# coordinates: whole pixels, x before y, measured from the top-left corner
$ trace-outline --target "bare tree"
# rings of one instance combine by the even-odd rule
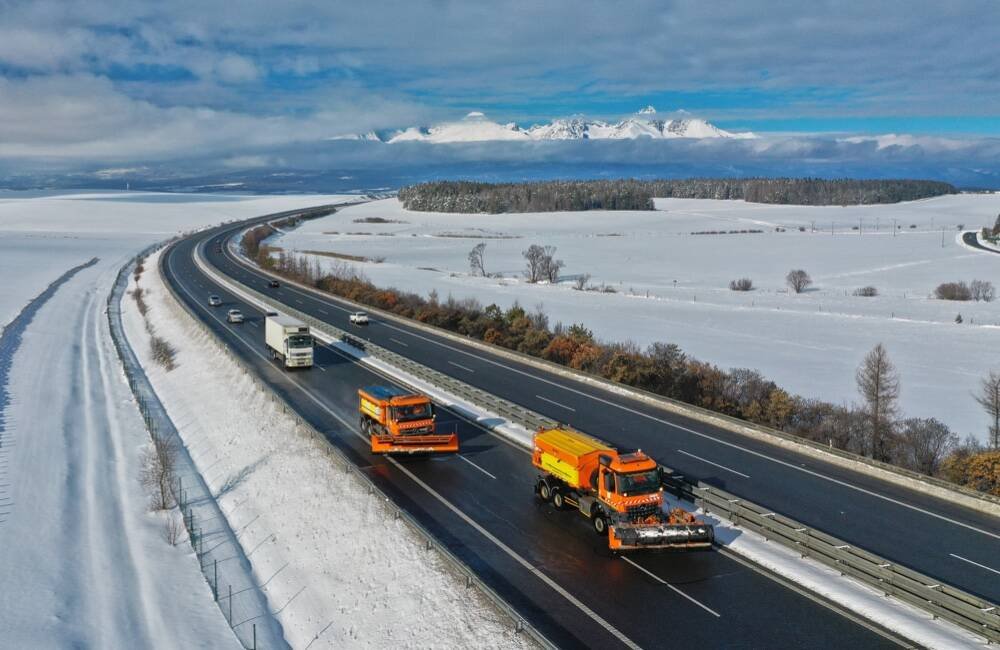
[[[786,276],[786,282],[795,293],[802,293],[806,288],[812,284],[812,280],[806,271],[801,269],[795,269],[790,271]]]
[[[746,277],[730,281],[729,286],[730,290],[735,291],[740,291],[744,292],[752,290],[753,286],[752,279]]]
[[[526,261],[525,276],[531,284],[544,279],[554,283],[558,278],[559,271],[563,268],[564,264],[562,260],[554,260],[556,248],[552,246],[542,246],[534,244],[522,253]]]
[[[979,392],[974,395],[975,400],[984,408],[991,420],[989,431],[990,446],[996,449],[1000,449],[1000,373],[991,371],[987,377],[982,379]]]
[[[585,289],[591,278],[590,274],[585,273],[577,276],[575,280],[573,285],[574,289],[581,291]]]
[[[539,281],[543,277],[544,261],[546,254],[545,248],[536,244],[531,244],[528,249],[522,252],[522,255],[526,261],[526,267],[525,275],[529,283],[534,283]]]
[[[156,510],[161,510],[173,507],[174,503],[172,488],[175,473],[177,449],[174,440],[152,431],[151,436],[151,444],[144,452],[141,461],[140,479],[143,485],[150,493],[151,507]]]
[[[469,252],[468,257],[471,271],[473,275],[487,276],[484,264],[484,258],[486,246],[485,241],[478,244]]]
[[[933,418],[909,418],[901,422],[898,435],[899,455],[898,462],[905,467],[933,476],[937,474],[944,459],[958,444],[958,439],[945,424]]]
[[[867,354],[856,373],[856,378],[858,389],[865,403],[865,413],[869,427],[871,456],[877,460],[887,463],[890,459],[890,448],[893,420],[896,413],[896,404],[899,394],[899,385],[898,374],[883,345],[879,343]]]
[[[168,512],[163,527],[162,533],[164,540],[172,546],[176,546],[183,534],[184,528],[181,521],[176,517],[174,512]]]

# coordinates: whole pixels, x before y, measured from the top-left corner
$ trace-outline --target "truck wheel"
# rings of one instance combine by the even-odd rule
[[[552,497],[552,493],[550,488],[546,481],[539,481],[537,488],[537,492],[540,499],[544,502],[548,502]]]
[[[552,493],[552,503],[555,508],[560,510],[564,508],[565,506],[564,496],[560,490],[554,490]]]
[[[596,534],[601,535],[607,535],[607,521],[603,514],[598,514],[593,515],[592,521],[593,527]]]
[[[368,428],[368,424],[367,419],[362,415],[359,420],[359,428],[362,433],[369,433]]]

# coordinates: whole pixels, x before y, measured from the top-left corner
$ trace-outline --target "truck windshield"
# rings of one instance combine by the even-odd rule
[[[399,422],[403,422],[430,418],[433,411],[430,403],[401,406],[395,407],[395,419]]]
[[[288,346],[291,348],[312,347],[312,337],[309,335],[303,335],[290,335],[288,338]]]
[[[618,480],[619,492],[624,495],[631,495],[648,494],[658,491],[660,487],[660,481],[659,472],[655,470],[623,474],[618,474]]]

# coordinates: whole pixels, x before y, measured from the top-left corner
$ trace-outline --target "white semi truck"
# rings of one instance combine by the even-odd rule
[[[270,314],[265,317],[265,343],[273,358],[283,361],[286,368],[307,368],[313,366],[313,339],[307,325],[296,319],[287,316]]]

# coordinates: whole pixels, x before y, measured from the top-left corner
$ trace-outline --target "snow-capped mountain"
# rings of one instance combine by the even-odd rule
[[[378,140],[389,143],[416,141],[443,143],[492,141],[531,141],[554,140],[609,139],[733,138],[742,139],[758,137],[750,132],[736,133],[725,131],[701,119],[689,118],[657,119],[656,109],[648,105],[632,116],[614,123],[576,117],[561,119],[524,128],[512,122],[503,124],[489,120],[482,112],[472,112],[459,121],[443,123],[432,127],[412,127],[381,136],[373,132],[361,135],[339,137],[334,139]]]

